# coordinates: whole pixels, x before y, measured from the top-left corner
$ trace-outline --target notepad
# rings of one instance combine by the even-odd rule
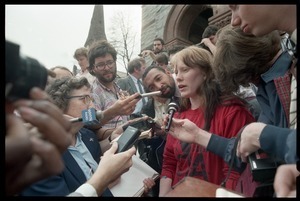
[[[133,159],[133,164],[128,171],[123,174],[117,184],[110,188],[110,190],[114,196],[115,197],[139,197],[143,194],[144,190],[144,187],[143,180],[150,177],[154,179],[155,180],[159,178],[159,173],[143,161],[137,156],[133,154],[132,161]]]

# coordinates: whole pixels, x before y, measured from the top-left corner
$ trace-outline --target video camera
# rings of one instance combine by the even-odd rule
[[[46,68],[42,65],[35,59],[21,55],[20,54],[20,46],[10,41],[6,40],[5,49],[5,69],[6,73],[5,82],[5,96],[6,100],[13,101],[23,98],[28,99],[29,97],[29,91],[34,87],[38,87],[44,89],[47,83],[48,76],[48,72]]]

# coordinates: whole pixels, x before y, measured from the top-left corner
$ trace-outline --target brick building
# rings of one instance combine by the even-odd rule
[[[164,39],[166,48],[179,44],[190,45],[199,43],[202,39],[202,34],[207,25],[214,24],[220,28],[230,23],[231,13],[227,5],[169,5],[163,4],[165,5],[142,5],[142,20],[141,43],[141,50],[148,49],[152,49],[153,39],[157,37],[160,37]]]

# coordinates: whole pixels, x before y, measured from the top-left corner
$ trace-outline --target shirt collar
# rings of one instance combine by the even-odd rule
[[[275,78],[278,77],[283,76],[290,67],[292,60],[292,59],[288,52],[286,51],[284,51],[277,59],[273,64],[271,68],[268,71],[261,75],[261,77],[266,83],[271,81]]]
[[[291,40],[296,44],[297,44],[297,29],[295,29],[292,34],[291,36]]]
[[[108,88],[104,85],[97,79],[95,79],[98,84],[104,89],[107,91],[112,91],[112,90]],[[120,88],[116,83],[115,81],[113,82],[114,88],[115,88],[117,92],[121,89]]]
[[[155,101],[156,106],[160,107],[163,106],[168,105],[169,104],[171,100],[169,99],[167,99],[165,103],[162,103],[158,101]]]
[[[130,74],[129,75],[135,84],[136,82],[137,84],[138,79],[134,76]]]

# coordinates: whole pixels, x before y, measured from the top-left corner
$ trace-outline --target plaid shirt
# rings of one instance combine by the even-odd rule
[[[92,85],[92,95],[94,99],[94,101],[95,109],[103,111],[112,106],[119,98],[117,93],[121,90],[119,86],[114,82],[114,86],[116,93],[111,90],[102,84],[100,83],[98,79],[95,79],[95,80]],[[114,128],[125,123],[129,120],[129,117],[125,115],[126,116],[117,116],[101,127],[105,128]]]
[[[273,65],[268,71],[261,75],[262,80],[258,88],[256,97],[261,107],[261,113],[257,121],[269,124],[274,125],[285,128],[289,127],[290,88],[291,79],[291,75],[290,68],[292,60],[291,56],[285,51],[278,57],[276,61]]]

